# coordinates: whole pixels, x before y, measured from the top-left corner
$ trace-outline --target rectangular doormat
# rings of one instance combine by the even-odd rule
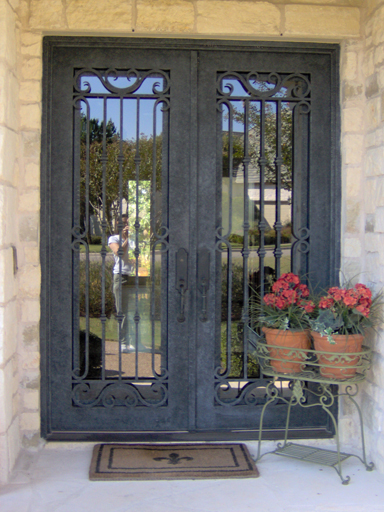
[[[89,476],[91,480],[149,480],[172,479],[186,479],[257,478],[259,474],[246,446],[242,444],[217,444],[213,443],[201,444],[195,443],[193,444],[99,444],[94,447]]]

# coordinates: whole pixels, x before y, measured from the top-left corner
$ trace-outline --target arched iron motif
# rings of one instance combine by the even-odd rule
[[[144,70],[136,69],[108,69],[82,68],[74,71],[73,81],[74,157],[75,161],[73,187],[74,202],[72,227],[73,278],[75,294],[79,286],[79,258],[85,259],[85,311],[86,323],[83,339],[79,341],[79,307],[80,297],[74,297],[73,312],[73,338],[72,401],[76,407],[159,407],[167,405],[168,391],[167,349],[155,350],[155,321],[156,315],[155,290],[157,278],[167,279],[165,275],[158,275],[165,271],[155,265],[155,254],[166,255],[169,250],[169,231],[167,227],[166,208],[159,207],[162,218],[157,216],[156,203],[156,191],[163,186],[161,180],[168,180],[168,164],[162,164],[160,179],[158,175],[156,142],[157,138],[158,114],[169,117],[170,103],[170,73],[159,69]],[[135,198],[132,204],[135,211],[135,217],[132,229],[134,244],[132,251],[135,261],[135,310],[133,316],[135,333],[134,376],[122,376],[122,349],[118,341],[118,376],[109,376],[106,369],[106,323],[108,318],[105,307],[107,281],[108,227],[106,206],[107,190],[107,102],[110,98],[118,103],[120,124],[116,126],[118,153],[117,157],[119,214],[116,225],[119,234],[120,275],[121,271],[123,216],[123,197],[127,196],[127,214],[128,210],[128,183],[124,184],[122,179],[125,163],[123,149],[124,112],[123,101],[129,101],[136,106],[136,152],[134,156],[135,188]],[[149,179],[151,190],[151,216],[150,220],[149,259],[151,282],[147,288],[152,297],[149,301],[149,321],[151,325],[151,362],[150,366],[152,375],[139,376],[138,349],[140,342],[139,330],[143,320],[138,307],[139,285],[139,269],[141,220],[139,216],[139,187],[141,160],[139,143],[140,137],[140,102],[151,100],[153,104],[152,147],[152,168]],[[90,160],[91,127],[90,122],[92,115],[90,102],[98,100],[102,105],[100,143],[103,151],[99,158],[102,180],[101,193],[102,203],[100,224],[102,232],[102,243],[100,252],[101,312],[98,318],[101,324],[100,353],[96,374],[91,361],[90,316],[90,270],[92,265],[89,248],[90,202],[89,190],[92,170]],[[80,185],[80,150],[76,149],[79,145],[81,136],[84,143],[84,181]],[[168,145],[168,122],[163,119],[162,141]],[[124,316],[120,310],[116,315],[120,339]],[[80,225],[81,200],[85,205],[85,226]],[[143,90],[147,79],[151,80],[148,87]],[[122,299],[120,277],[120,304]]]

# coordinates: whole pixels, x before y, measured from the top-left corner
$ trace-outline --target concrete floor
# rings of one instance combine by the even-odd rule
[[[344,487],[334,469],[272,455],[267,455],[257,463],[260,474],[258,479],[160,481],[91,482],[87,479],[93,444],[89,443],[48,443],[36,453],[23,453],[18,462],[11,483],[0,489],[0,512],[7,512],[246,512],[384,512],[384,475],[376,471],[367,472],[357,458],[349,458],[343,464],[343,473],[351,477],[351,483]],[[255,443],[247,443],[251,454],[256,454],[257,447]],[[262,454],[273,447],[274,443],[263,443]],[[344,451],[354,451],[343,446]]]

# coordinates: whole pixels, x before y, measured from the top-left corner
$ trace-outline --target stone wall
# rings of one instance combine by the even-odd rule
[[[378,291],[384,288],[384,0],[368,0],[364,14],[364,48],[362,72],[365,108],[364,123],[364,136],[362,140],[364,155],[361,175],[363,196],[359,198],[364,212],[357,228],[361,234],[361,258],[364,280]],[[384,330],[380,331],[371,341],[374,351],[374,358],[369,380],[364,387],[361,399],[363,406],[363,413],[366,420],[368,446],[377,467],[384,473]]]
[[[18,307],[17,301],[18,287],[15,265],[14,251],[17,245],[17,190],[19,183],[19,140],[18,87],[17,61],[18,43],[17,16],[15,10],[17,2],[0,0],[0,482],[5,481],[18,453],[20,443],[18,409],[19,411],[17,339]]]
[[[382,9],[383,0],[367,0],[366,9],[361,9],[361,0],[277,0],[271,1],[239,0],[0,0],[0,277],[2,286],[0,306],[0,481],[5,480],[19,449],[19,438],[25,448],[39,445],[40,406],[39,401],[39,303],[40,281],[39,252],[39,185],[41,110],[42,38],[44,34],[57,34],[174,37],[214,37],[234,39],[341,42],[343,181],[343,239],[344,271],[351,275],[374,269],[365,281],[384,282],[384,274],[381,268],[384,225],[384,204],[381,192],[384,169],[383,105],[384,77],[382,62],[384,53],[382,31],[384,24]],[[384,404],[384,375],[378,377],[382,368],[383,342],[378,338],[375,342],[376,359],[371,381],[363,391],[368,399],[364,405],[368,417],[368,440],[372,451],[376,442],[380,448],[379,465],[384,472],[384,439],[379,432],[384,420],[380,401]],[[355,420],[346,406],[341,405],[341,420],[347,442],[354,434]],[[13,246],[17,249],[19,273],[13,275]]]

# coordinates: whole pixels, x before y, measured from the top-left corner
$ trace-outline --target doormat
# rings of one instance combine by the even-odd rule
[[[149,480],[172,479],[210,479],[233,478],[257,478],[259,474],[246,446],[242,444],[199,444],[99,444],[94,447],[89,476],[90,480]]]

